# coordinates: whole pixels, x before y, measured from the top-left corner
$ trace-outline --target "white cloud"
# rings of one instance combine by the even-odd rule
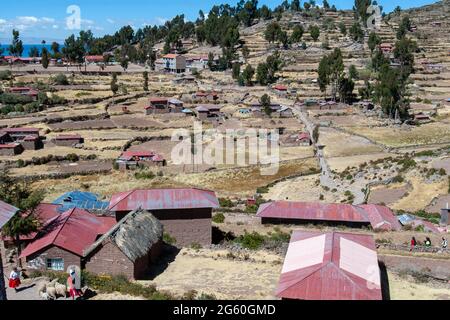
[[[43,17],[40,19],[44,22],[50,23],[54,23],[55,21],[55,19],[46,17]]]
[[[106,21],[111,24],[114,24],[115,22],[115,20],[108,18]]]
[[[21,17],[17,17],[17,19],[20,23],[25,24],[33,24],[39,22],[39,19],[37,17],[31,16],[19,16]]]
[[[5,24],[8,22],[6,20],[2,19],[0,19],[0,26],[1,24]]]
[[[55,24],[55,25],[52,26],[53,29],[59,29],[59,26]]]

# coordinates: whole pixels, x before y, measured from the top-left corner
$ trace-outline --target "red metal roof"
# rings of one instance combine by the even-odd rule
[[[367,218],[358,209],[351,205],[347,204],[330,204],[316,203],[296,202],[278,201],[276,202],[268,203],[261,205],[256,216],[263,218],[299,219],[306,220],[335,221],[358,222],[367,222]]]
[[[21,144],[13,143],[11,144],[0,144],[0,149],[11,149],[15,148]]]
[[[104,61],[104,57],[101,55],[93,55],[89,56],[86,56],[85,59],[90,62],[102,62]]]
[[[373,228],[373,229],[384,230],[388,231],[397,230],[395,231],[401,230],[401,225],[392,210],[385,206],[377,205],[369,204],[371,205],[360,205],[359,207],[363,209],[366,212],[368,220],[369,220]]]
[[[15,133],[19,132],[20,133],[24,132],[31,133],[39,133],[40,129],[36,128],[22,128],[18,127],[20,128],[6,128],[0,129],[0,131],[6,132],[9,133]]]
[[[76,134],[72,135],[59,135],[55,137],[55,140],[79,140],[83,138],[80,135]]]
[[[178,57],[180,55],[176,54],[167,54],[163,56],[163,58],[168,59],[174,59]]]
[[[331,232],[327,233],[294,231],[285,260],[276,294],[278,298],[305,300],[382,300],[380,272],[375,244],[372,236],[346,233]]]
[[[149,99],[150,103],[168,103],[169,98],[168,100],[168,98],[164,98],[154,97]]]
[[[103,234],[117,223],[113,217],[98,217],[82,209],[74,208],[64,213],[56,218],[41,231],[32,243],[27,246],[22,252],[21,257],[27,257],[36,253],[50,246],[56,246],[82,257],[84,250],[95,242],[98,236]]]
[[[257,216],[261,218],[266,218],[304,220],[329,221],[338,222],[361,222],[370,223],[374,229],[387,230],[385,231],[400,230],[401,226],[392,210],[386,207],[377,205],[364,205],[356,206],[348,204],[328,204],[318,203],[296,202],[278,201],[260,205]]]
[[[2,201],[0,201],[0,230],[19,210],[19,209]]]
[[[38,137],[34,136],[27,136],[22,140],[27,141],[34,141],[38,140]]]
[[[300,135],[299,133],[298,139],[301,140],[311,140],[309,133],[301,133]]]
[[[149,190],[136,190],[114,194],[110,203],[109,210],[116,212],[117,211],[132,211],[140,208],[146,210],[159,210],[182,209],[205,208],[219,208],[219,203],[214,191],[195,189],[151,189]]]
[[[282,85],[276,85],[272,88],[279,91],[287,91],[288,88],[286,86]]]
[[[155,154],[155,152],[151,151],[124,151],[119,158],[122,159],[129,160],[135,158],[152,158]]]

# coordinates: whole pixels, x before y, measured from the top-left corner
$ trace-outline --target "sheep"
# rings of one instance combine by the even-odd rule
[[[51,300],[55,300],[57,299],[57,295],[56,290],[54,287],[47,287],[47,289],[46,293]]]
[[[67,297],[67,288],[66,286],[59,283],[57,283],[55,284],[56,294],[59,296],[61,296],[65,298]]]

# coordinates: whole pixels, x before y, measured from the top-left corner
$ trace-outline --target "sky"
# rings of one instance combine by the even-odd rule
[[[66,20],[69,16],[73,16],[73,11],[68,11],[69,6],[75,5],[79,7],[81,20],[81,29],[86,30],[91,29],[96,37],[113,33],[126,24],[136,29],[147,25],[162,24],[176,15],[184,13],[188,20],[195,21],[201,8],[206,14],[214,4],[228,3],[234,6],[238,0],[109,0],[60,0],[56,1],[44,0],[39,1],[33,0],[22,0],[20,1],[2,1],[0,9],[0,43],[4,44],[10,41],[12,28],[19,29],[23,43],[32,44],[39,43],[43,40],[50,41],[61,41],[73,33],[78,33],[80,29],[68,29]],[[403,9],[420,6],[436,2],[436,0],[378,0],[379,4],[383,6],[386,12],[390,12],[398,5]],[[339,9],[351,9],[355,0],[328,0],[330,4],[334,4]],[[280,4],[283,0],[259,0],[259,6],[265,4],[272,8]],[[317,0],[317,4],[321,4],[322,0]]]

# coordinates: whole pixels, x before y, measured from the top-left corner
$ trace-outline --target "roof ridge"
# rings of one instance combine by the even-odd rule
[[[139,189],[133,189],[135,190],[131,190],[124,193],[127,194],[113,205],[111,207],[111,203],[108,209],[111,210],[115,207],[121,202],[128,197],[133,193]]]
[[[73,209],[68,210],[66,213],[70,211],[70,214],[66,217],[64,222],[62,224],[52,241],[53,244],[58,237],[64,227],[74,212],[76,208],[71,208]],[[57,218],[55,221],[58,220]]]

